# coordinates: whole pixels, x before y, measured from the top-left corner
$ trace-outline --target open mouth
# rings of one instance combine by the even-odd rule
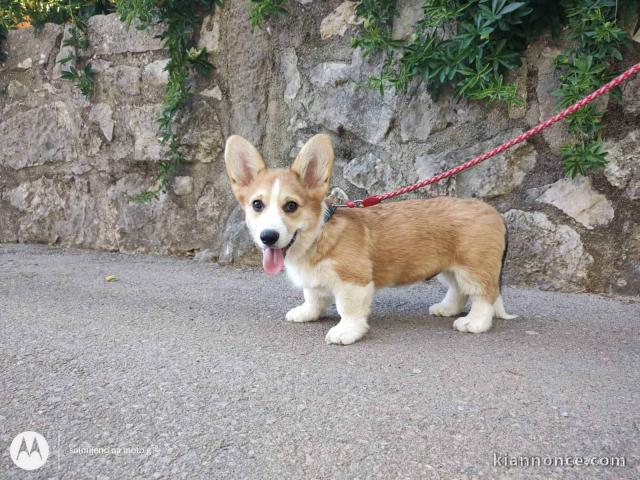
[[[286,253],[296,240],[298,231],[296,231],[288,245],[281,249],[267,248],[269,247],[263,249],[263,268],[266,273],[273,275],[281,272],[284,268],[284,262]]]

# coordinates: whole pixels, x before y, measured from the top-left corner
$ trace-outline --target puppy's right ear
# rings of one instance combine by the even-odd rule
[[[259,172],[267,168],[261,156],[255,147],[249,141],[238,135],[233,135],[228,138],[225,148],[225,161],[227,173],[231,181],[232,188],[234,193],[240,202],[242,201],[239,195],[242,188],[250,184],[256,177]]]

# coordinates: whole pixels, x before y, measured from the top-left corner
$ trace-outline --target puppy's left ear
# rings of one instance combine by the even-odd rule
[[[291,166],[291,170],[297,173],[304,184],[310,190],[315,191],[324,197],[328,191],[334,159],[334,154],[330,137],[325,134],[319,134],[312,137],[303,147]]]

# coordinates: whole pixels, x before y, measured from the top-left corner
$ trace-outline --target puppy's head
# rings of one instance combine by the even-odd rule
[[[285,257],[302,255],[311,245],[320,234],[324,211],[323,201],[328,191],[334,157],[331,141],[327,135],[320,134],[314,136],[306,143],[289,169],[269,169],[254,146],[242,137],[234,135],[227,140],[225,150],[225,161],[228,174],[234,194],[245,211],[246,221],[254,242],[263,250],[263,267],[266,272],[272,274],[279,273],[284,267]]]

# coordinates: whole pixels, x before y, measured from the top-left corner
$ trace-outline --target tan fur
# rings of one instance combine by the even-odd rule
[[[339,276],[342,280],[364,285],[372,280],[377,288],[410,284],[430,278],[450,267],[457,267],[466,270],[472,278],[478,282],[490,303],[494,303],[499,292],[499,279],[504,242],[505,228],[499,213],[492,207],[482,201],[444,197],[427,200],[410,200],[383,204],[362,209],[339,209],[325,226],[317,245],[314,262],[328,257],[333,260]]]
[[[480,332],[489,330],[494,312],[502,318],[513,318],[505,312],[500,295],[499,279],[505,243],[505,226],[499,213],[492,207],[478,200],[443,197],[426,200],[410,200],[386,203],[362,209],[339,208],[328,222],[324,222],[323,215],[333,162],[333,152],[328,135],[315,135],[303,148],[290,169],[268,169],[256,149],[240,136],[229,137],[225,151],[225,160],[234,193],[245,210],[247,223],[255,241],[261,247],[259,230],[273,224],[278,226],[284,238],[274,248],[290,247],[286,250],[285,265],[292,280],[305,290],[305,304],[289,312],[287,318],[293,321],[313,321],[326,305],[326,295],[334,295],[342,321],[327,334],[327,342],[348,344],[358,340],[368,329],[367,320],[373,289],[414,283],[442,274],[439,278],[450,287],[444,301],[431,307],[434,315],[454,315],[461,312],[469,296],[473,303],[470,314],[455,321],[453,327],[461,331]],[[298,210],[286,214],[282,207],[290,201],[297,202]],[[265,211],[257,212],[251,206],[258,199],[264,204]]]

